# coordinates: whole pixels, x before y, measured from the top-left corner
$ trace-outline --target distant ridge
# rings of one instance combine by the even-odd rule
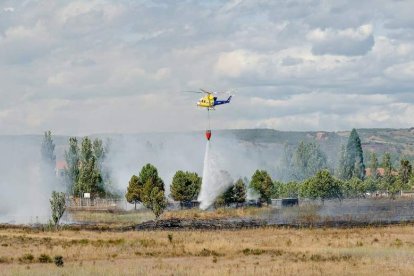
[[[340,148],[341,144],[345,143],[350,131],[284,131],[272,129],[239,129],[213,130],[213,139],[218,135],[223,138],[230,139],[234,139],[241,142],[256,144],[278,144],[297,145],[300,141],[315,142],[320,144],[322,149],[328,152],[338,152]],[[395,156],[405,156],[414,160],[414,128],[397,129],[389,128],[363,128],[357,130],[360,135],[365,155],[371,151],[375,151],[380,154],[384,152],[389,152]],[[146,140],[163,137],[167,139],[171,137],[183,135],[193,136],[200,135],[200,140],[202,131],[191,131],[187,132],[167,132],[112,134],[111,133],[101,134],[93,134],[92,137],[113,138],[126,136],[129,137],[135,137]],[[5,141],[24,142],[24,141],[37,142],[41,141],[42,134],[37,135],[0,135],[0,143]],[[57,147],[65,147],[67,140],[69,136],[56,135],[55,140]]]

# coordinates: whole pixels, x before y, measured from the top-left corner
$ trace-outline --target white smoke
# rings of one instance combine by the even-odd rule
[[[204,210],[210,207],[214,203],[215,199],[228,189],[232,185],[233,181],[228,173],[224,171],[222,165],[220,165],[218,153],[212,150],[210,141],[207,141],[204,160],[203,176],[202,180],[202,184],[200,193],[198,197],[198,201],[200,201],[200,208]]]
[[[5,223],[44,223],[48,221],[50,217],[50,207],[49,199],[53,190],[62,190],[62,187],[57,178],[55,177],[53,167],[52,169],[42,162],[40,150],[41,140],[40,136],[35,138],[23,136],[15,137],[4,136],[0,140],[0,199],[0,222]]]
[[[200,173],[202,169],[202,156],[203,152],[200,149],[203,140],[198,135],[184,134],[162,135],[164,134],[145,134],[141,135],[121,135],[111,138],[110,149],[107,159],[106,164],[110,169],[113,182],[115,187],[123,194],[126,192],[128,182],[133,174],[138,175],[141,169],[145,164],[150,163],[156,167],[160,176],[164,181],[167,194],[169,193],[169,187],[172,179],[177,170],[190,171]]]
[[[242,177],[250,177],[256,169],[265,169],[271,172],[278,157],[281,146],[244,142],[228,134],[213,133],[214,145],[207,153],[203,132],[171,133],[147,134],[119,135],[102,135],[97,137],[104,140],[111,139],[110,148],[105,164],[110,169],[112,184],[123,196],[127,188],[128,182],[133,174],[138,174],[140,170],[147,162],[156,166],[161,177],[165,182],[167,196],[169,192],[169,186],[176,171],[180,170],[196,172],[201,175],[204,171],[203,155],[211,155],[210,172],[206,178],[207,183],[209,177],[213,179],[227,179],[222,170],[227,171],[235,179]],[[0,222],[7,223],[25,223],[46,222],[50,217],[50,207],[49,199],[53,190],[62,191],[66,190],[62,184],[42,162],[40,150],[42,139],[42,135],[23,136],[0,136]],[[223,189],[220,181],[218,186],[209,187],[210,191],[204,187],[202,193],[211,192],[203,195],[203,206],[211,204]],[[64,161],[63,153],[67,148],[69,137],[55,136],[57,160]]]

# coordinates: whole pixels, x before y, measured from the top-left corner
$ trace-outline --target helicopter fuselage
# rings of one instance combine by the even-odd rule
[[[212,96],[214,95],[209,94],[200,99],[197,103],[197,106],[201,107],[210,108],[214,108],[215,106],[225,104],[230,103],[232,96],[228,96],[230,97],[226,100],[218,100],[217,97]]]

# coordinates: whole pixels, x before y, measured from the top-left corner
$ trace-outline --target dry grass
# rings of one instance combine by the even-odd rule
[[[69,219],[78,223],[94,223],[112,225],[131,225],[155,219],[155,216],[148,210],[144,209],[144,210],[124,212],[84,211],[73,211],[68,215]],[[209,219],[218,218],[241,217],[253,217],[269,211],[269,208],[251,208],[221,208],[209,211],[203,211],[197,208],[171,211],[167,211],[159,218],[164,219],[178,218],[185,219]]]
[[[267,212],[271,209],[263,207],[263,208],[246,207],[244,208],[220,208],[208,211],[204,211],[197,208],[190,209],[184,210],[168,211],[164,213],[161,217],[163,219],[179,218],[184,219],[210,219],[219,218],[242,217],[244,218],[249,217],[253,217]]]
[[[262,275],[289,274],[314,275],[326,274],[357,275],[393,274],[414,275],[414,232],[412,226],[391,226],[378,228],[332,229],[298,229],[266,228],[231,231],[153,231],[116,233],[112,232],[69,231],[49,232],[39,232],[32,230],[6,229],[0,230],[0,275],[10,275],[84,274],[89,275],[199,275],[257,274]],[[65,263],[62,269],[49,262],[42,263],[39,258],[42,254],[53,258],[57,255],[62,255]]]
[[[73,211],[69,213],[68,218],[72,221],[79,223],[94,223],[110,225],[130,225],[135,224],[154,219],[154,215],[150,211],[146,210],[132,212],[120,212],[98,211]]]

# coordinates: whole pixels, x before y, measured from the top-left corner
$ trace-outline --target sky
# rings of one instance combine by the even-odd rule
[[[182,92],[202,88],[215,91],[233,91],[234,97],[230,105],[221,106],[211,113],[212,129],[257,128],[272,128],[282,130],[347,130],[353,128],[390,127],[401,128],[414,126],[414,1],[352,1],[348,0],[326,1],[311,0],[291,1],[246,0],[224,1],[118,1],[112,0],[98,1],[0,0],[0,134],[39,134],[49,129],[55,134],[82,135],[101,133],[174,132],[201,130],[207,127],[207,112],[195,106],[200,95]]]

